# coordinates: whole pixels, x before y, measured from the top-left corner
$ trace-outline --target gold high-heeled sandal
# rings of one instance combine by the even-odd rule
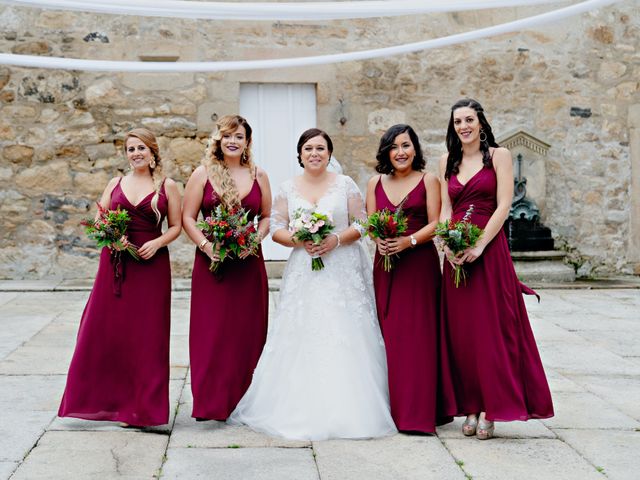
[[[462,426],[462,431],[463,435],[468,436],[472,436],[476,434],[476,430],[478,425],[478,417],[477,415],[472,418],[468,415]]]
[[[494,421],[484,421],[479,421],[477,428],[476,437],[480,440],[485,440],[493,438],[495,427]]]

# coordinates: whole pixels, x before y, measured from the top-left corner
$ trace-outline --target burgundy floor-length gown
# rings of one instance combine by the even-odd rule
[[[385,272],[382,265],[383,257],[376,251],[374,263],[374,283],[378,316],[386,348],[388,368],[391,413],[398,430],[435,433],[437,404],[438,346],[438,331],[441,276],[439,259],[434,243],[430,241],[404,251],[394,258],[394,268],[389,272]],[[423,180],[408,194],[402,208],[408,219],[408,228],[405,235],[411,235],[428,224],[426,201],[426,188]],[[394,212],[398,207],[388,199],[380,179],[375,188],[376,208],[380,210],[387,208]]]
[[[209,271],[210,260],[207,255],[196,249],[192,280],[190,334],[191,385],[193,396],[193,417],[200,419],[225,420],[231,413],[250,385],[252,377],[266,339],[268,315],[268,282],[262,253],[242,259],[227,259],[220,267],[218,277]],[[262,194],[258,183],[255,179],[251,190],[241,203],[250,213],[250,219],[260,214]],[[209,181],[206,181],[201,209],[203,216],[209,216],[219,201]]]
[[[66,387],[58,413],[62,417],[73,417],[92,420],[118,421],[138,426],[166,425],[169,417],[169,359],[171,280],[169,253],[167,247],[162,247],[151,259],[135,261],[126,251],[119,254],[120,260],[106,248],[102,250],[96,279],[81,319],[75,351],[69,369]],[[127,231],[128,239],[137,247],[161,235],[161,227],[151,206],[153,192],[136,205],[130,204],[118,182],[111,195],[110,209],[122,208],[128,211],[131,219]],[[167,214],[168,204],[163,185],[157,206],[163,217]]]
[[[468,279],[456,289],[449,262],[444,261],[442,300],[442,378],[446,382],[443,391],[450,393],[445,406],[445,414],[456,416],[485,411],[488,421],[502,421],[525,420],[532,418],[547,418],[553,416],[553,407],[550,392],[527,314],[522,294],[536,294],[518,280],[502,228],[475,262],[464,264]],[[493,167],[484,167],[463,186],[454,174],[449,180],[448,192],[453,206],[452,220],[457,221],[462,219],[471,204],[474,208],[470,221],[483,229],[497,207],[497,179]]]

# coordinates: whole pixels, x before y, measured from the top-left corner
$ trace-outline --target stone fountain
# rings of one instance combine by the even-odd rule
[[[544,142],[523,131],[518,131],[497,142],[511,151],[514,157],[514,196],[509,216],[504,227],[518,277],[523,281],[570,282],[575,280],[575,270],[564,262],[566,253],[554,249],[554,241],[550,229],[542,224],[541,211],[544,207],[546,188],[545,159],[550,146]],[[522,174],[526,169],[529,179]]]

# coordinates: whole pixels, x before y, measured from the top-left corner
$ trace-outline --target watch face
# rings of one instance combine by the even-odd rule
[[[414,245],[414,247],[417,243],[417,239],[416,241],[415,237],[411,236],[410,240],[412,245]]]

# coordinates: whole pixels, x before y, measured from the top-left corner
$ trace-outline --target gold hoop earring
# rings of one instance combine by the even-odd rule
[[[151,169],[154,169],[156,166],[156,161],[154,160],[152,160],[149,165]]]

